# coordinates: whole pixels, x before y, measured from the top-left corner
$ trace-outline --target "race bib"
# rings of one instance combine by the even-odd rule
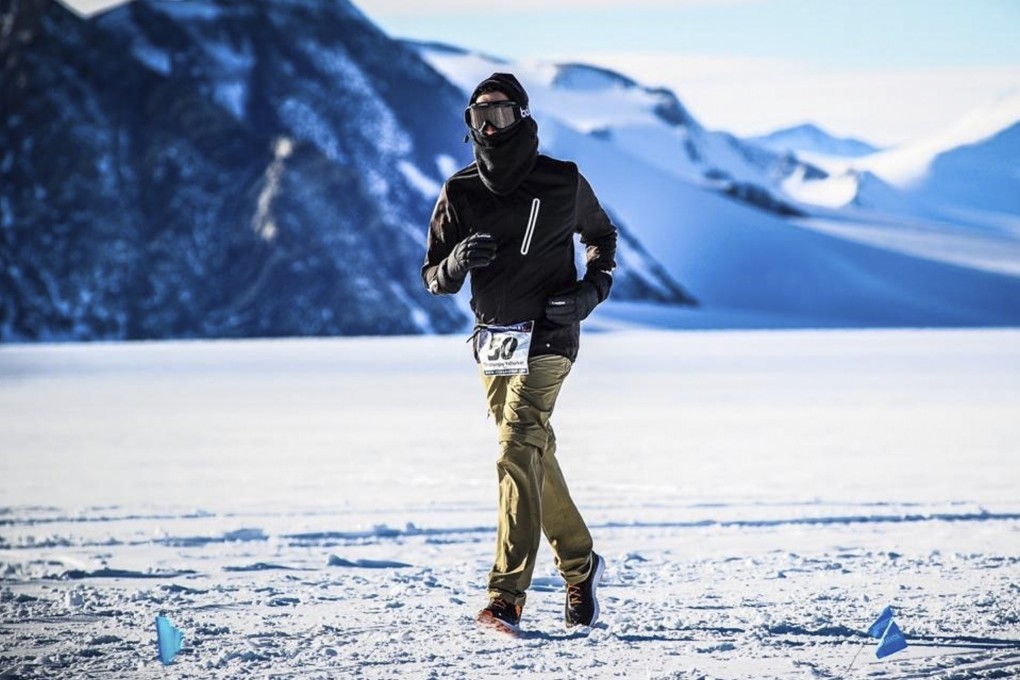
[[[533,321],[528,321],[506,326],[487,326],[480,329],[477,336],[477,353],[484,375],[528,375],[528,359],[533,329]]]

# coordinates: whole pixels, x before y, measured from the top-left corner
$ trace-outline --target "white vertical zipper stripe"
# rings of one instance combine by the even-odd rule
[[[536,197],[532,200],[531,210],[520,252],[523,255],[527,255],[529,250],[534,231],[537,221],[540,205],[540,199]]]

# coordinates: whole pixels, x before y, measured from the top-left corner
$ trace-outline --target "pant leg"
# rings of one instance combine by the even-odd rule
[[[482,376],[489,407],[496,420],[500,450],[497,466],[499,482],[499,508],[497,530],[496,558],[489,576],[489,594],[520,604],[524,602],[532,577],[543,528],[544,465],[543,456],[553,438],[549,421],[562,384],[571,367],[569,359],[556,356],[540,356],[529,360],[529,374],[525,376]]]
[[[556,567],[568,584],[576,584],[587,578],[591,566],[590,557],[593,547],[592,537],[581,515],[571,497],[556,457],[555,436],[550,436],[549,444],[541,459],[543,467],[542,514],[543,531],[553,551]]]
[[[528,444],[506,442],[501,445],[497,466],[499,485],[499,505],[495,559],[489,574],[489,597],[497,597],[521,605],[525,603],[527,590],[531,583],[542,533],[541,516],[542,464],[538,449]]]

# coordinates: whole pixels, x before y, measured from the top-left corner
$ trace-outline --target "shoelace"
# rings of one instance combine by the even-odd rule
[[[583,587],[579,584],[577,585],[567,585],[567,595],[568,605],[571,609],[580,606],[583,601]]]

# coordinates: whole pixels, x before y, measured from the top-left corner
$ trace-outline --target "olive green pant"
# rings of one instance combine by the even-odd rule
[[[550,420],[560,389],[571,368],[570,360],[562,356],[544,355],[529,359],[529,375],[482,376],[490,411],[497,425],[500,453],[497,463],[499,486],[499,511],[495,562],[489,576],[489,596],[523,605],[531,582],[542,532],[546,537],[553,551],[556,566],[567,583],[574,584],[584,580],[589,572],[593,538],[570,496],[556,457],[556,442]]]

